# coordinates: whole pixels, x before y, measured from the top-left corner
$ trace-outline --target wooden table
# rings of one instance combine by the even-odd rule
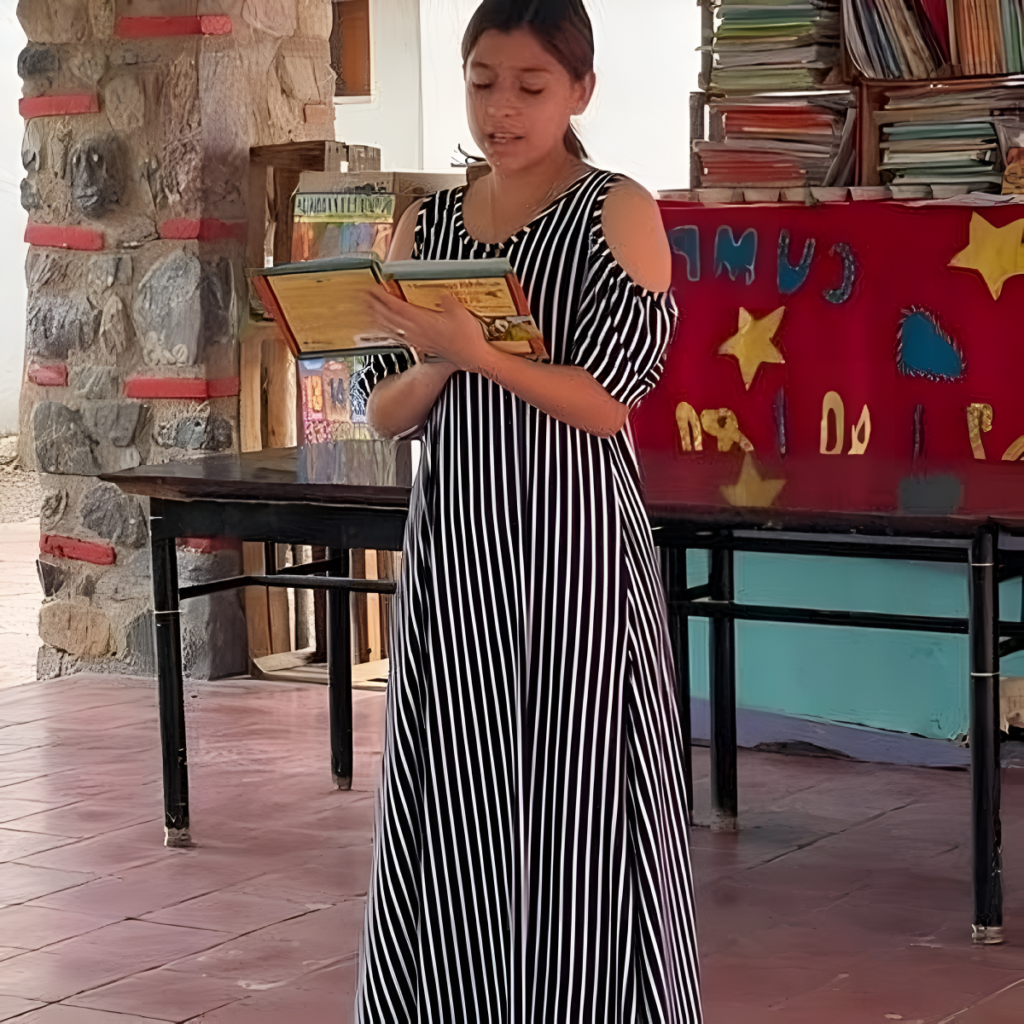
[[[974,516],[828,515],[771,510],[710,508],[654,502],[648,505],[657,545],[661,548],[676,665],[679,707],[684,727],[687,787],[692,791],[690,763],[688,618],[693,615],[710,617],[712,807],[718,827],[735,828],[737,813],[737,770],[735,623],[737,619],[970,634],[970,675],[974,932],[976,942],[1002,942],[1002,895],[1000,874],[999,657],[1024,647],[1024,623],[999,621],[998,582],[1023,575],[1024,523]],[[328,594],[328,635],[332,773],[338,788],[349,788],[352,776],[351,681],[349,619],[343,596],[354,591],[394,593],[395,583],[348,578],[348,549],[401,550],[410,487],[305,483],[295,448],[134,469],[104,476],[126,492],[149,497],[167,845],[190,843],[179,601],[246,585],[325,589]],[[733,554],[737,551],[958,562],[970,571],[970,614],[966,619],[742,605],[734,601]],[[228,537],[249,541],[313,544],[328,547],[328,560],[276,572],[271,561],[266,575],[238,577],[181,588],[177,583],[176,539],[185,536]],[[709,583],[688,589],[685,556],[688,548],[710,550]]]
[[[179,602],[216,592],[248,586],[325,590],[327,594],[329,703],[332,777],[339,789],[350,789],[353,765],[350,636],[347,595],[353,592],[395,593],[395,582],[349,578],[349,549],[401,550],[410,486],[368,483],[353,485],[306,483],[297,449],[278,449],[249,454],[216,456],[197,461],[143,467],[102,476],[126,492],[149,498],[156,648],[164,789],[165,844],[184,847],[191,844]],[[224,537],[267,544],[268,558],[265,575],[245,575],[181,588],[178,581],[176,540],[185,537]],[[328,559],[277,571],[274,544],[289,543],[327,547]]]

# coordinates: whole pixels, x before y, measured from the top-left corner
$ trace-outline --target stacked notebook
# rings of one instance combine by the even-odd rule
[[[854,120],[849,93],[808,96],[753,96],[743,99],[712,101],[710,110],[721,117],[724,129],[724,142],[696,142],[703,166],[702,184],[707,187],[740,186],[794,186],[845,184],[852,173]]]
[[[1007,152],[1021,125],[1023,96],[1018,88],[978,89],[976,85],[951,83],[942,90],[927,87],[905,90],[889,98],[884,110],[873,115],[880,126],[880,171],[884,180],[892,186],[897,196],[909,197],[918,194],[917,189],[927,186],[937,199],[965,192],[999,192],[1001,185],[1002,171]]]
[[[864,76],[876,79],[925,79],[950,75],[972,76],[1017,73],[1024,71],[1024,41],[1021,34],[1024,21],[1024,0],[841,0],[847,48],[854,63]]]
[[[900,122],[885,127],[880,145],[882,158],[879,169],[885,175],[891,175],[890,185],[898,197],[903,186],[928,186],[938,199],[945,190],[954,195],[960,191],[999,191],[1002,179],[1000,158],[995,123],[990,119],[972,121],[946,121]]]
[[[709,90],[716,95],[733,95],[737,93],[809,90],[820,85],[837,62],[839,50],[839,21],[838,0],[719,0],[715,8],[715,28],[712,46],[713,60]]]

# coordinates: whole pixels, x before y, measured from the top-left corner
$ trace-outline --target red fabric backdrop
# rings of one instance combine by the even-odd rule
[[[683,452],[675,417],[676,406],[685,400],[697,411],[727,407],[736,413],[741,432],[754,444],[753,458],[760,477],[786,481],[773,507],[814,512],[910,511],[937,478],[940,492],[955,494],[947,510],[940,496],[935,511],[1024,516],[1024,462],[1003,461],[1003,453],[1024,431],[1024,273],[1010,278],[995,301],[980,274],[947,266],[968,244],[972,213],[999,227],[1024,218],[1021,208],[911,207],[899,204],[862,202],[809,207],[794,205],[707,207],[676,203],[662,204],[665,227],[680,247],[686,225],[699,232],[700,274],[686,256],[675,254],[675,293],[682,317],[662,381],[633,416],[651,505],[729,506],[721,488],[737,482],[745,455],[737,447],[720,454],[714,438],[705,435],[703,452]],[[897,350],[900,321],[911,307],[926,310],[957,345],[967,366],[960,380],[949,382],[904,375],[898,368]],[[786,363],[761,365],[748,392],[734,358],[718,354],[719,346],[737,332],[741,306],[758,319],[784,306],[785,312],[774,340]],[[750,228],[758,233],[753,282],[741,269],[733,281],[725,268],[716,276],[716,234],[725,225],[737,241]],[[807,238],[815,238],[815,255],[805,282],[793,294],[781,295],[778,283],[779,235],[784,228],[790,235],[789,264],[799,263]],[[841,455],[819,453],[823,397],[837,391],[845,406],[845,438]],[[993,409],[992,431],[982,434],[987,459],[979,462],[972,452],[965,411],[971,403],[988,403]],[[830,251],[838,242],[849,245],[859,268],[849,300],[834,305],[822,293],[841,284],[844,263]],[[873,429],[864,455],[849,455],[851,430],[867,404]],[[785,400],[786,454],[780,452],[775,406],[781,391]],[[923,406],[923,444],[915,461],[915,407]]]

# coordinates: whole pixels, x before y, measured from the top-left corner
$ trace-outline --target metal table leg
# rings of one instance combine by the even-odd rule
[[[996,533],[987,526],[978,532],[971,551],[970,596],[970,724],[974,906],[973,939],[978,944],[997,944],[1003,942],[1002,923],[999,721],[999,619]]]
[[[710,619],[710,732],[712,829],[736,829],[738,812],[735,651],[735,619],[717,616]],[[734,601],[734,555],[730,546],[713,546],[710,553],[710,598],[715,601]],[[728,535],[722,539],[728,543]]]
[[[165,827],[165,845],[169,847],[190,846],[188,779],[180,621],[176,551],[175,538],[161,538],[158,526],[160,515],[159,504],[154,500],[151,521],[153,539],[151,543],[154,602],[155,640],[158,679],[159,711],[163,772]]]
[[[669,604],[668,619],[670,640],[675,670],[676,694],[683,742],[684,776],[688,820],[692,823],[693,790],[690,668],[689,661],[688,614],[677,603],[685,600],[687,595],[686,548],[662,548],[662,561],[666,592]]]
[[[331,764],[333,781],[337,788],[343,790],[351,790],[353,773],[352,699],[350,596],[348,592],[330,590],[327,594],[327,649],[329,684],[329,710],[331,741]],[[339,560],[339,568],[330,575],[347,576],[350,570],[350,554],[348,550],[331,548],[327,557]]]

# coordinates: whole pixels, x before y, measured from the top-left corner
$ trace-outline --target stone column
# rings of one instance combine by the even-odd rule
[[[17,12],[30,41],[18,63],[24,86],[23,203],[29,214],[27,353],[22,399],[21,457],[43,474],[40,574],[47,598],[41,614],[39,676],[47,678],[88,670],[145,674],[154,672],[146,504],[95,478],[100,472],[238,450],[238,339],[248,308],[244,274],[249,146],[333,138],[333,82],[328,43],[333,7],[325,0],[21,0]],[[246,670],[245,630],[238,596],[225,594],[189,603],[184,620],[186,674],[207,679]],[[178,551],[183,581],[196,582],[241,570],[237,547],[195,537]]]

